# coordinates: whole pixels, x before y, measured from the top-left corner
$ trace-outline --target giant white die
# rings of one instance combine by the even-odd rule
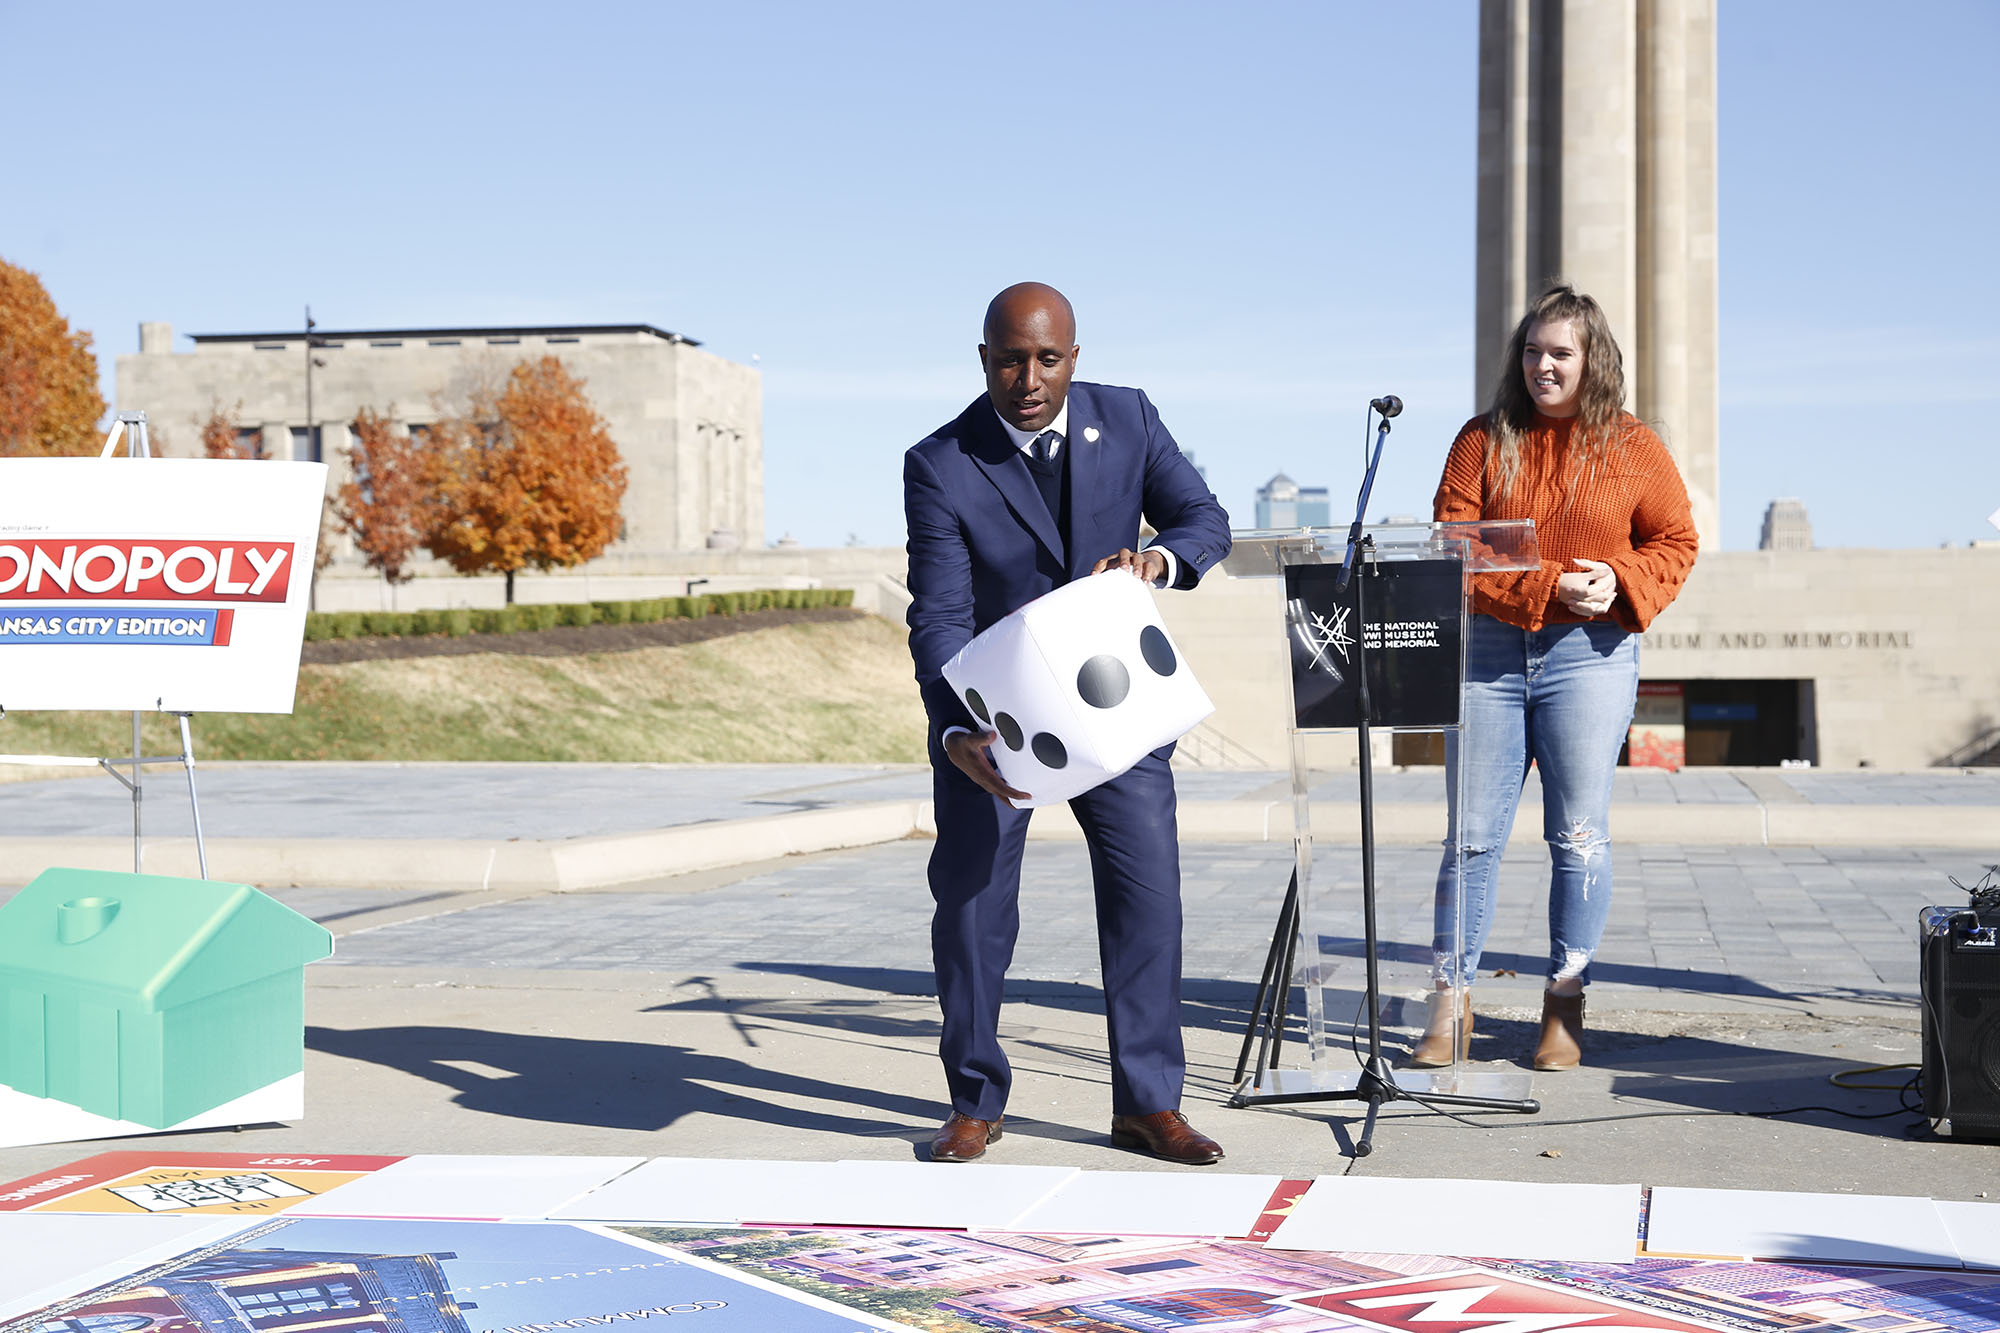
[[[1065,801],[1126,771],[1154,749],[1180,738],[1214,710],[1162,623],[1147,585],[1127,571],[1112,570],[1074,581],[1018,609],[974,638],[943,669],[943,676],[982,724],[999,734],[990,751],[1006,783],[1031,795],[1026,808]]]

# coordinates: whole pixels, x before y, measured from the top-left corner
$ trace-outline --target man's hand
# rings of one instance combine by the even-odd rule
[[[1576,558],[1572,563],[1583,567],[1583,572],[1568,572],[1559,576],[1556,591],[1558,599],[1571,611],[1584,617],[1595,617],[1609,610],[1618,592],[1616,572],[1605,562]]]
[[[993,731],[981,733],[959,732],[946,736],[943,741],[943,748],[948,758],[977,785],[987,792],[1012,804],[1032,799],[1029,794],[1013,788],[1007,784],[991,761],[987,750],[998,738]]]
[[[1113,568],[1127,570],[1151,585],[1159,584],[1166,578],[1167,568],[1165,557],[1156,550],[1150,549],[1138,553],[1122,547],[1119,551],[1098,561],[1092,569],[1093,575]]]

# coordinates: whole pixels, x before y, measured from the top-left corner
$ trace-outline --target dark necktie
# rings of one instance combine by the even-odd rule
[[[1035,437],[1028,448],[1027,462],[1051,517],[1061,522],[1061,505],[1062,469],[1060,463],[1051,456],[1054,448],[1063,438],[1055,430],[1046,430]]]

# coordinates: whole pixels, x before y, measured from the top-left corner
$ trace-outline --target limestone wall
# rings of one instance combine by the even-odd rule
[[[1726,551],[1703,556],[1687,588],[1642,642],[1642,677],[1649,679],[1792,679],[1813,681],[1819,761],[1825,767],[1925,768],[2000,720],[2000,547],[1931,550]],[[1279,580],[1212,577],[1193,593],[1160,596],[1161,612],[1218,709],[1207,726],[1273,768],[1288,764],[1286,664]],[[1352,747],[1329,744],[1333,753],[1351,757]]]
[[[1656,679],[1813,679],[1821,765],[1908,768],[1930,765],[2000,719],[2000,548],[1964,547],[1930,550],[1726,551],[1703,556],[1681,597],[1654,625],[1642,645],[1642,675]]]

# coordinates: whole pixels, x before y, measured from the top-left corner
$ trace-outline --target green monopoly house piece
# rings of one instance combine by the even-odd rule
[[[303,966],[332,953],[331,932],[248,885],[52,867],[0,908],[0,1083],[29,1095],[67,1102],[94,1114],[155,1128],[174,1125],[303,1070]]]

